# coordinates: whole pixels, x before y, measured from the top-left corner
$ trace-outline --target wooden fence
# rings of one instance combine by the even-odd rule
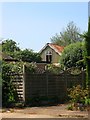
[[[16,89],[18,97],[19,102],[25,101],[24,100],[24,79],[23,74],[11,73],[10,75],[14,86]]]
[[[31,74],[25,71],[24,78],[25,82],[25,86],[24,91],[25,89],[24,93],[25,91],[25,101],[29,101],[27,100],[33,97],[38,95],[39,96],[43,96],[52,97],[57,96],[59,99],[59,101],[65,101],[65,100],[67,97],[67,88],[69,88],[73,86],[75,86],[79,84],[83,86],[84,85],[85,77],[85,72],[83,72],[77,75],[70,74],[70,72],[66,72],[68,71],[58,74],[45,73],[41,74]]]
[[[43,96],[52,97],[56,96],[59,97],[60,101],[62,101],[66,99],[67,95],[67,88],[69,88],[73,86],[75,86],[79,84],[82,85],[84,84],[85,76],[85,72],[83,72],[78,75],[73,75],[68,72],[64,72],[59,74],[43,73],[41,74],[37,73],[39,74],[34,73],[32,74],[26,71],[24,66],[24,70],[23,74],[17,74],[19,75],[15,74],[11,76],[13,76],[12,78],[13,82],[16,87],[19,99],[21,101],[27,102],[30,99],[36,96]]]

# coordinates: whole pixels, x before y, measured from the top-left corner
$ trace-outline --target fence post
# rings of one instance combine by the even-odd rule
[[[67,83],[68,73],[69,72],[65,71],[65,76],[64,74],[65,78],[65,90],[66,88],[65,92],[65,96],[66,98],[68,94],[67,91],[68,84]]]
[[[48,95],[48,73],[46,73],[46,79],[47,91],[47,97]]]
[[[82,77],[82,87],[86,88],[86,82],[84,74],[85,73],[83,69],[81,69]]]
[[[25,96],[26,98],[25,93],[25,65],[23,65],[23,100],[25,103]]]

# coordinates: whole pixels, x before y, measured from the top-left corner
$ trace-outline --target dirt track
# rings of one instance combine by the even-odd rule
[[[88,112],[86,111],[70,111],[66,109],[67,105],[60,105],[56,106],[42,107],[30,107],[22,109],[13,109],[7,110],[2,113],[2,117],[5,118],[82,118],[81,120],[85,119],[84,118],[86,119],[88,116]]]

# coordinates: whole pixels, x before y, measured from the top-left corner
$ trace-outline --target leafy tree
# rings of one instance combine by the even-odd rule
[[[67,29],[65,29],[61,32],[59,33],[61,34],[57,34],[51,38],[51,42],[57,44],[61,46],[66,46],[72,43],[79,42],[77,41],[82,41],[82,40],[79,34],[80,32],[79,28],[75,25],[73,21],[69,22],[66,28]]]
[[[39,54],[38,53],[34,53],[32,50],[26,49],[24,50],[19,52],[17,56],[18,56],[18,58],[25,62],[40,62],[41,60],[41,58]]]
[[[60,64],[67,69],[68,68],[75,67],[82,68],[83,67],[84,69],[85,66],[83,60],[83,54],[85,51],[84,42],[79,42],[71,44],[66,47],[65,48],[60,59]]]
[[[8,39],[2,42],[2,52],[6,53],[11,56],[14,57],[15,52],[20,51],[20,48],[18,47],[16,42],[10,39],[11,40]]]
[[[2,52],[3,52],[11,56],[12,57],[25,62],[40,62],[41,61],[41,57],[40,57],[39,53],[32,52],[34,51],[32,50],[27,49],[23,50],[22,50],[18,47],[16,42],[10,39],[11,40],[7,39],[9,40],[5,40],[2,44]]]

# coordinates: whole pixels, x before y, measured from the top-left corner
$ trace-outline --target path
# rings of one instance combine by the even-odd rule
[[[2,115],[3,118],[57,118],[56,120],[60,119],[61,118],[63,120],[65,120],[66,118],[70,118],[66,120],[73,120],[77,118],[81,120],[87,120],[88,116],[88,115],[87,111],[70,111],[65,108],[68,106],[64,105],[59,105],[57,106],[41,107],[30,107],[22,109],[12,109],[9,111],[3,112]]]

